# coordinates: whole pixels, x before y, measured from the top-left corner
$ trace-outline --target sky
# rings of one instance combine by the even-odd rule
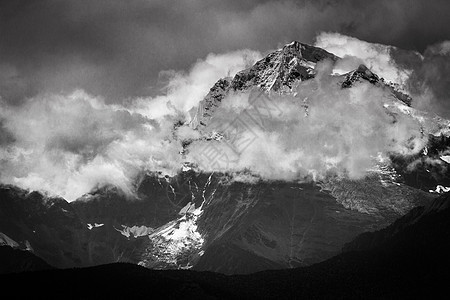
[[[283,117],[267,120],[268,128],[254,130],[260,138],[225,171],[249,170],[264,179],[291,180],[307,177],[323,178],[328,172],[357,179],[363,177],[379,158],[387,160],[387,153],[416,154],[424,147],[426,140],[416,122],[400,117],[394,121],[385,112],[383,101],[390,95],[368,84],[342,91],[330,76],[333,68],[350,71],[362,62],[381,77],[398,84],[412,96],[414,107],[450,119],[450,50],[449,1],[382,0],[364,1],[349,0],[337,1],[232,1],[74,0],[16,0],[0,2],[0,182],[63,197],[71,201],[96,188],[106,185],[116,185],[128,194],[133,194],[136,180],[143,172],[156,171],[173,177],[187,159],[195,164],[203,146],[201,139],[192,143],[187,158],[181,157],[182,141],[199,139],[199,133],[186,125],[175,130],[173,125],[188,122],[192,112],[216,81],[251,66],[269,52],[295,40],[321,47],[343,58],[334,66],[317,66],[317,79],[300,85],[296,94],[311,99],[309,118],[293,113],[302,108],[298,99],[289,96],[276,99]],[[245,113],[242,107],[249,95],[231,95],[217,115],[224,125]],[[246,139],[249,132],[242,132],[240,138]]]
[[[294,40],[312,44],[320,32],[336,32],[370,42],[392,45],[408,50],[423,52],[431,45],[450,39],[450,27],[448,21],[450,2],[445,0],[400,0],[396,1],[384,0],[364,1],[350,0],[248,1],[230,0],[188,1],[154,0],[109,1],[101,0],[9,0],[0,2],[0,94],[3,100],[12,103],[20,103],[24,98],[45,92],[71,91],[77,87],[93,95],[105,97],[107,102],[122,102],[131,97],[159,95],[167,80],[163,71],[172,70],[188,70],[190,66],[210,53],[222,53],[243,49],[252,49],[264,53]]]

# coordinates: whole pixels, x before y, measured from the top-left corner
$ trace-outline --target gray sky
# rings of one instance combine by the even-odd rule
[[[160,70],[183,70],[211,52],[218,53],[247,48],[265,52],[293,40],[314,43],[314,38],[320,31],[331,31],[353,36],[371,42],[377,42],[423,52],[428,45],[450,39],[450,28],[448,20],[450,13],[450,1],[388,0],[359,1],[355,0],[289,1],[190,0],[184,1],[154,0],[111,1],[101,0],[11,0],[0,2],[0,96],[9,103],[20,103],[24,97],[43,92],[69,91],[75,88],[82,88],[91,94],[105,96],[108,102],[119,102],[131,97],[157,94],[162,84],[157,82]]]

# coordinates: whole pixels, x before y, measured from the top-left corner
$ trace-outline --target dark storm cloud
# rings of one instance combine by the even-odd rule
[[[417,99],[416,105],[419,109],[431,111],[445,118],[450,118],[450,41],[446,41],[446,42],[435,44],[428,47],[424,53],[424,58],[422,63],[415,68],[409,81],[410,90]]]
[[[167,1],[149,0],[119,1],[91,0],[87,1],[25,0],[20,1],[2,1],[0,5],[0,94],[5,101],[19,103],[24,96],[30,96],[43,91],[50,92],[69,91],[75,88],[81,88],[92,94],[105,96],[108,102],[141,95],[151,95],[157,93],[159,71],[169,69],[185,69],[210,52],[218,53],[247,48],[265,51],[295,39],[313,44],[315,35],[321,31],[335,31],[362,39],[422,51],[430,44],[450,38],[450,28],[447,21],[450,10],[450,1],[379,0],[375,1],[197,1]]]

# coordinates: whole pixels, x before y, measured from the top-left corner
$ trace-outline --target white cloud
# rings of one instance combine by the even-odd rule
[[[389,114],[383,104],[395,101],[387,91],[367,83],[362,83],[350,89],[342,89],[335,78],[328,76],[331,71],[331,65],[319,65],[320,72],[316,79],[303,82],[297,87],[296,96],[271,96],[273,102],[268,106],[262,103],[258,108],[260,115],[255,110],[256,102],[246,108],[236,104],[235,98],[242,99],[243,95],[231,95],[215,113],[215,121],[206,127],[210,130],[217,130],[216,123],[230,142],[216,141],[211,142],[199,141],[190,145],[188,159],[198,164],[206,171],[223,171],[234,172],[247,170],[266,179],[287,180],[304,179],[308,177],[323,178],[329,175],[335,175],[357,179],[365,177],[369,169],[373,169],[380,155],[387,161],[389,153],[411,154],[419,152],[426,142],[426,137],[422,136],[420,124],[415,120],[401,113]],[[304,103],[308,104],[308,115],[305,114]],[[253,121],[261,116],[261,123]],[[240,99],[238,103],[246,103]],[[249,118],[249,114],[257,117]],[[248,146],[241,150],[242,145]]]
[[[161,171],[173,174],[180,165],[180,159],[178,155],[182,145],[172,139],[170,132],[174,120],[162,118],[156,121],[114,106],[106,105],[102,100],[78,91],[68,95],[44,95],[30,99],[23,105],[17,107],[2,105],[0,113],[3,128],[13,136],[14,140],[3,147],[0,156],[1,171],[0,178],[3,183],[9,183],[33,190],[41,190],[73,200],[97,186],[108,184],[117,186],[128,192],[132,191],[134,178],[143,170]]]
[[[188,73],[170,71],[166,94],[158,97],[134,99],[129,105],[109,105],[101,98],[97,98],[80,91],[67,94],[50,94],[40,95],[27,100],[23,105],[15,106],[0,102],[0,132],[9,142],[0,149],[1,182],[14,184],[27,189],[43,191],[73,200],[96,187],[109,184],[116,186],[128,193],[132,193],[135,179],[142,171],[160,171],[166,174],[174,175],[180,168],[182,164],[180,153],[182,146],[178,139],[198,138],[198,133],[184,126],[178,129],[175,137],[173,133],[174,123],[189,116],[188,110],[201,101],[215,81],[224,76],[230,76],[254,63],[261,56],[258,52],[244,50],[221,54],[210,54],[203,60],[199,60]]]
[[[360,63],[364,63],[371,70],[388,81],[404,86],[412,72],[412,70],[402,68],[397,65],[392,57],[391,52],[395,47],[379,44],[366,42],[353,37],[343,35],[338,33],[323,32],[316,37],[315,45],[345,59],[345,60],[336,66],[336,71],[347,72],[357,68]]]
[[[152,98],[144,98],[136,99],[133,104],[133,110],[152,118],[158,118],[165,115],[180,112],[187,117],[190,117],[186,113],[200,102],[218,79],[229,76],[234,76],[237,72],[246,68],[254,64],[262,56],[259,52],[248,50],[240,50],[223,54],[210,54],[203,60],[199,60],[191,69],[188,73],[169,71],[164,72],[164,75],[169,77],[169,82],[167,86],[167,94]]]

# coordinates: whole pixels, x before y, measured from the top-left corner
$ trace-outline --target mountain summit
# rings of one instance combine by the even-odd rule
[[[244,91],[250,88],[258,87],[266,91],[278,91],[286,87],[290,89],[295,81],[303,81],[314,77],[315,73],[314,68],[318,62],[328,59],[334,62],[338,57],[322,49],[295,41],[280,49],[269,54],[263,59],[258,61],[250,68],[237,73],[231,82],[231,88],[234,90]]]
[[[219,106],[221,101],[231,92],[241,91],[242,92],[255,88],[259,88],[266,92],[279,92],[279,91],[292,88],[294,83],[310,79],[315,76],[315,67],[318,62],[328,59],[334,62],[338,60],[338,57],[320,48],[294,41],[280,49],[272,52],[249,68],[239,72],[233,77],[226,77],[217,81],[203,100],[199,103],[198,107],[191,111],[192,116],[191,127],[196,128],[199,126],[205,126],[208,120],[214,112],[215,107]]]
[[[316,66],[318,62],[328,60],[334,64],[341,59],[337,56],[321,48],[316,47],[296,41],[294,41],[279,49],[270,53],[262,59],[258,61],[251,67],[239,72],[233,77],[227,77],[219,79],[200,103],[190,111],[191,117],[190,127],[199,129],[207,125],[215,110],[225,98],[232,92],[245,92],[251,89],[257,88],[267,93],[273,92],[278,93],[290,93],[295,84],[307,80],[314,78],[316,74]],[[396,83],[386,82],[376,74],[371,71],[364,65],[360,65],[358,68],[346,74],[338,75],[341,79],[342,88],[349,88],[361,80],[369,82],[374,85],[388,88],[394,97],[410,107],[412,101],[411,97],[401,90]]]

